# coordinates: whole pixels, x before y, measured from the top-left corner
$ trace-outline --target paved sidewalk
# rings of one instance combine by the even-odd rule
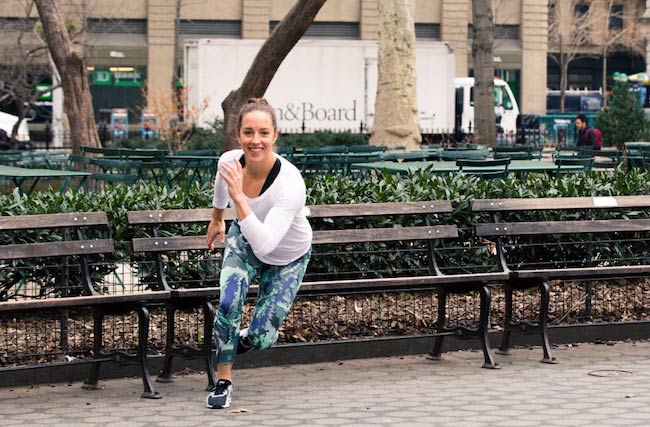
[[[515,350],[511,356],[496,356],[503,367],[499,370],[481,369],[482,357],[480,352],[466,351],[445,353],[443,362],[432,362],[421,356],[380,358],[340,362],[237,370],[233,406],[227,410],[211,410],[204,407],[206,376],[197,374],[179,376],[174,384],[156,384],[164,398],[160,400],[140,399],[141,381],[137,378],[103,381],[105,389],[100,391],[81,391],[79,383],[7,388],[0,388],[0,418],[3,426],[50,425],[188,426],[291,425],[387,425],[421,426],[444,425],[475,426],[596,426],[650,425],[650,342],[619,342],[612,345],[585,344],[559,347],[553,351],[560,363],[555,365],[540,364],[541,348]]]

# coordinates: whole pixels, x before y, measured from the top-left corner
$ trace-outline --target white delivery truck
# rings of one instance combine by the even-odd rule
[[[353,130],[372,128],[377,86],[377,41],[324,40],[316,39],[299,41],[280,66],[264,96],[276,109],[279,126],[282,132],[324,130]],[[455,62],[453,50],[448,44],[441,42],[416,42],[416,91],[420,124],[423,134],[450,134],[458,130],[469,131],[473,125],[472,89],[465,85],[466,80],[455,78]],[[217,118],[223,119],[221,103],[229,92],[239,87],[264,40],[200,39],[186,42],[184,50],[184,82],[190,105],[208,105],[199,115],[199,125],[210,123]],[[497,107],[497,111],[512,115],[512,130],[514,130],[518,109],[509,88],[505,85],[506,97],[511,101],[508,109]],[[459,115],[458,108],[468,109]],[[463,106],[455,105],[463,98]],[[502,125],[511,122],[502,118]],[[459,99],[459,90],[463,92]]]

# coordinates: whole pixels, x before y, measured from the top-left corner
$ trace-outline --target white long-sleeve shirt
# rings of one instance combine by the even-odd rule
[[[257,258],[264,263],[272,265],[286,265],[304,255],[311,248],[312,234],[312,229],[305,215],[306,189],[303,179],[298,169],[284,158],[276,155],[281,161],[280,172],[271,185],[259,197],[251,198],[244,196],[252,211],[246,218],[238,221],[242,234],[248,242]],[[223,209],[234,204],[229,195],[227,183],[217,171],[214,190],[213,207]],[[242,149],[227,151],[219,158],[219,167],[226,162],[230,163],[244,154]]]

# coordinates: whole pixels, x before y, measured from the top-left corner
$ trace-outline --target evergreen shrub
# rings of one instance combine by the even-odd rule
[[[615,86],[608,105],[604,110],[598,114],[596,126],[601,132],[604,146],[614,146],[622,150],[625,142],[642,141],[647,140],[650,129],[650,125],[645,116],[645,111],[639,103],[635,95],[629,92],[626,85],[618,85]]]

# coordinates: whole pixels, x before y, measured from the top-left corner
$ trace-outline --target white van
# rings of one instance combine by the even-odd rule
[[[4,112],[0,112],[0,129],[3,129],[7,134],[7,136],[11,136],[11,134],[13,127],[18,120],[18,117]],[[22,143],[26,143],[30,142],[30,137],[27,123],[24,119],[20,125],[18,129],[17,137],[17,141]]]
[[[474,77],[458,77],[454,79],[456,90],[456,120],[461,122],[456,124],[456,127],[461,129],[463,133],[470,133],[470,125],[472,132],[475,126],[474,119]],[[516,134],[516,120],[520,112],[515,98],[507,82],[495,76],[494,84],[495,114],[501,117],[500,125],[504,130],[506,134],[510,131]]]

